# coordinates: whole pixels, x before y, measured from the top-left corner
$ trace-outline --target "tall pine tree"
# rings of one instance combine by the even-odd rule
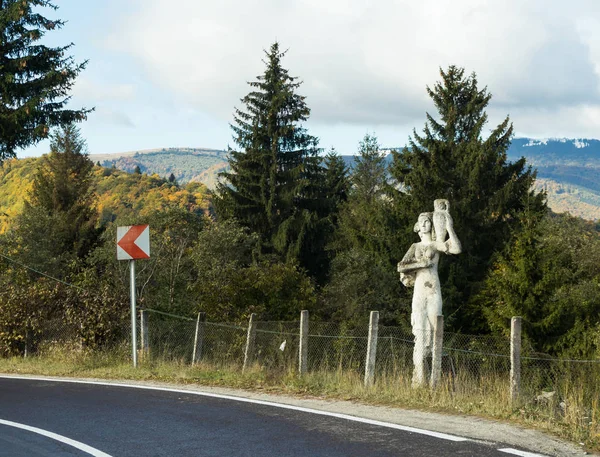
[[[318,140],[307,132],[301,123],[307,120],[310,113],[304,97],[296,93],[301,83],[296,77],[292,77],[280,63],[286,52],[280,51],[278,43],[274,43],[266,54],[266,68],[264,74],[248,84],[254,89],[241,100],[245,109],[236,109],[232,128],[237,149],[229,149],[231,172],[220,174],[226,181],[218,186],[215,207],[219,217],[237,219],[241,225],[260,235],[263,253],[275,253],[285,259],[297,259],[309,261],[310,257],[307,253],[314,251],[315,232],[319,230],[324,204],[322,191],[325,177],[318,153]],[[315,265],[304,265],[310,270],[320,269]]]
[[[377,138],[367,133],[359,144],[358,155],[350,177],[351,187],[348,192],[347,200],[341,205],[337,230],[330,248],[336,255],[332,262],[331,278],[324,290],[324,296],[326,303],[325,312],[335,319],[341,320],[350,324],[363,325],[369,310],[376,309],[382,313],[382,323],[397,323],[403,312],[398,306],[400,291],[400,286],[390,252],[393,245],[394,233],[394,221],[389,218],[392,208],[387,192],[389,179],[385,154],[381,151]]]
[[[350,182],[348,175],[348,168],[342,158],[333,149],[320,161],[311,161],[312,170],[310,183],[306,189],[307,202],[313,202],[310,208],[311,224],[306,226],[307,230],[304,239],[304,245],[299,258],[300,262],[316,280],[318,285],[323,285],[329,280],[330,266],[334,251],[328,248],[334,238],[339,226],[339,215],[344,203],[348,197]]]
[[[387,196],[388,185],[388,168],[385,155],[380,149],[377,136],[366,134],[359,144],[358,155],[350,177],[351,187],[349,191],[347,202],[341,207],[339,228],[335,244],[338,250],[345,250],[356,248],[377,254],[387,259],[390,248],[393,226],[389,216],[392,208],[390,200]]]
[[[98,242],[100,231],[96,226],[98,215],[94,207],[93,194],[91,190],[93,162],[88,158],[85,141],[80,137],[78,129],[71,124],[52,135],[51,152],[40,159],[41,165],[35,175],[32,189],[26,202],[23,211],[17,218],[16,234],[21,259],[30,266],[46,271],[52,271],[54,275],[65,276],[69,273],[68,269],[74,260],[86,257]]]
[[[341,157],[333,147],[326,155],[324,159],[324,163],[326,170],[326,185],[330,192],[330,197],[335,201],[332,203],[336,208],[342,203],[347,200],[350,188],[349,169],[342,156]]]
[[[449,199],[457,233],[465,251],[450,262],[440,262],[440,275],[443,281],[444,311],[451,329],[473,332],[486,329],[482,313],[470,301],[487,273],[493,255],[503,249],[520,220],[518,215],[523,209],[523,202],[527,200],[535,211],[545,209],[545,195],[532,192],[535,173],[527,166],[524,158],[512,163],[507,160],[507,151],[514,131],[508,116],[484,139],[484,129],[488,119],[485,110],[491,98],[487,88],[480,89],[475,74],[465,77],[464,69],[452,66],[445,71],[441,69],[441,81],[427,90],[439,114],[435,117],[429,114],[422,135],[414,132],[407,148],[394,154],[391,172],[396,180],[404,185],[404,191],[396,191],[394,197],[396,212],[405,229],[401,241],[407,248],[414,240],[413,225],[421,211],[433,211],[433,200],[441,198]]]
[[[332,234],[337,229],[339,221],[339,211],[348,198],[350,191],[351,183],[349,177],[349,169],[344,160],[333,147],[324,158],[325,174],[326,201],[328,205],[329,218],[331,225]]]
[[[66,109],[69,98],[68,94],[78,74],[85,68],[86,62],[75,64],[71,56],[66,55],[72,44],[60,47],[49,47],[38,43],[47,31],[62,28],[64,21],[48,19],[39,13],[39,7],[58,8],[48,0],[0,0],[0,162],[7,158],[14,157],[16,150],[35,144],[48,136],[50,128],[54,126],[62,126],[84,119],[91,110],[85,109],[76,110]]]

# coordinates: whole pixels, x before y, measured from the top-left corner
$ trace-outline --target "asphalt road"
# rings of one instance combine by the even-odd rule
[[[302,411],[280,408],[270,405],[241,402],[229,399],[209,397],[189,393],[146,390],[124,387],[4,378],[0,380],[0,456],[12,457],[105,456],[115,457],[136,456],[201,456],[346,457],[449,456],[506,457],[510,455],[534,455],[501,452],[502,445],[470,441],[452,441],[444,437],[439,437]],[[71,444],[59,441],[56,436],[73,440]],[[53,437],[41,435],[39,430],[57,435]]]

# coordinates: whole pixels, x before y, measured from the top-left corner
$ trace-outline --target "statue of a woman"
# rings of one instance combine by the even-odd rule
[[[454,231],[452,219],[448,211],[449,205],[447,200],[436,200],[436,213],[421,213],[413,230],[418,233],[421,241],[412,245],[398,266],[401,280],[407,287],[414,286],[411,317],[412,332],[415,336],[415,344],[413,354],[414,369],[413,374],[413,386],[419,386],[424,385],[426,381],[424,361],[431,351],[433,343],[433,331],[437,316],[442,314],[442,300],[440,283],[438,273],[439,253],[452,254],[461,254],[461,245]],[[442,233],[444,238],[448,235],[448,239],[436,239],[436,228]]]

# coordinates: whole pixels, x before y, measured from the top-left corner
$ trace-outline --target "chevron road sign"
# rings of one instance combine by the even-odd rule
[[[135,260],[140,259],[148,259],[150,256],[149,225],[135,225],[129,226],[117,227],[117,242],[116,244],[118,260],[129,260],[130,272],[130,290],[131,310],[132,358],[133,366],[137,368],[137,346],[136,323],[136,297],[135,274]]]
[[[148,259],[150,256],[149,225],[135,225],[133,226],[129,226],[117,227],[117,260],[123,260]]]

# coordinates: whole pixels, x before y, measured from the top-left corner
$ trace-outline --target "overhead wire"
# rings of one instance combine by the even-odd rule
[[[25,264],[9,257],[4,254],[0,253],[0,257],[4,258],[4,259],[30,271],[34,272],[40,275],[48,278],[64,285],[75,288],[82,291],[90,293],[89,291],[78,286],[67,282],[47,274]]]

